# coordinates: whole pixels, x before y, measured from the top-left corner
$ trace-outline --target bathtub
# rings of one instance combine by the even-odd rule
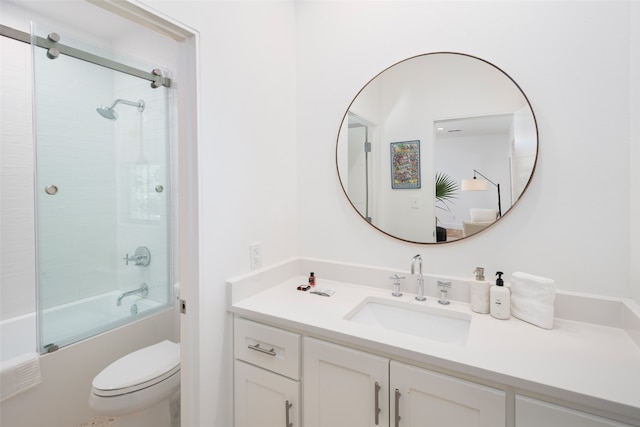
[[[44,345],[55,344],[60,347],[80,340],[144,317],[167,305],[150,299],[133,296],[124,299],[121,306],[116,305],[117,298],[122,292],[114,291],[44,310],[42,318],[43,322],[42,333]],[[27,353],[37,352],[36,313],[31,313],[8,319],[0,322],[0,363],[4,362]]]
[[[178,314],[175,304],[162,304],[149,299],[132,296],[123,299],[120,308],[115,304],[120,293],[116,291],[50,309],[44,313],[51,339],[70,341],[70,336],[80,337],[78,341],[47,354],[37,355],[36,314],[32,313],[5,320],[0,323],[0,350],[3,360],[1,366],[10,367],[13,361],[32,354],[37,360],[41,376],[39,383],[0,402],[0,425],[9,427],[31,425],[62,425],[71,427],[84,426],[96,416],[88,403],[92,379],[105,367],[126,354],[167,339],[177,341],[178,331],[176,327]],[[139,314],[131,315],[132,304],[137,304]],[[95,334],[85,339],[82,330]],[[73,314],[73,320],[68,320],[64,312]],[[110,325],[100,325],[106,318]],[[40,408],[35,411],[24,411],[29,408]],[[59,392],[63,383],[65,393]]]
[[[159,308],[166,307],[166,305],[144,297],[130,296],[122,300],[121,306],[117,306],[116,301],[121,292],[114,291],[52,308],[43,311],[41,333],[43,345],[55,344],[60,347],[127,323],[145,316]]]
[[[24,354],[35,352],[37,347],[36,340],[36,318],[35,313],[31,313],[8,319],[0,322],[0,364]]]

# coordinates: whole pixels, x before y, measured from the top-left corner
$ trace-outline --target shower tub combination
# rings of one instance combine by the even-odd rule
[[[0,319],[0,424],[4,426],[51,425],[77,427],[96,417],[88,402],[92,379],[109,364],[130,353],[168,339],[178,341],[179,317],[172,296],[176,262],[171,255],[175,249],[173,215],[177,208],[172,202],[173,178],[179,175],[171,166],[177,153],[175,93],[168,68],[135,58],[141,34],[145,40],[155,40],[154,49],[142,54],[174,66],[178,62],[172,49],[164,49],[166,35],[151,36],[137,23],[134,31],[102,33],[87,30],[85,40],[76,39],[52,16],[45,19],[59,28],[46,29],[28,21],[48,14],[17,2],[8,2],[0,20],[3,71],[10,66],[12,78],[2,82],[2,93],[17,101],[1,128],[13,138],[2,138],[3,149],[9,142],[20,148],[20,156],[11,157],[12,178],[2,184],[19,201],[5,211],[20,224],[1,237],[3,245],[24,256],[3,257],[3,275],[2,294],[4,314],[17,317]],[[150,262],[139,262],[137,248],[148,248]],[[135,291],[148,283],[148,295]],[[75,27],[76,35],[82,38],[83,30]],[[128,52],[124,56],[114,51],[122,48]]]
[[[174,336],[175,324],[171,320],[167,329],[154,331],[151,321],[164,325],[167,317],[172,318],[172,240],[170,94],[170,79],[156,66],[109,52],[34,25],[32,35],[2,26],[2,36],[26,43],[25,49],[32,49],[33,103],[34,172],[36,257],[37,301],[20,309],[37,311],[0,321],[0,369],[3,401],[40,382],[40,361],[59,360],[64,346],[100,348],[93,337],[112,330],[123,337],[103,353],[113,355]],[[83,355],[83,364],[97,363],[93,354]],[[127,329],[147,335],[133,339]],[[55,369],[69,370],[64,364]],[[22,371],[29,377],[21,381]],[[133,328],[120,328],[131,323]],[[18,293],[21,286],[12,286]]]
[[[48,52],[36,51],[34,55],[35,91],[34,101],[36,170],[36,214],[38,305],[38,352],[46,353],[124,324],[154,309],[171,305],[172,270],[171,251],[171,189],[169,97],[170,82],[156,66],[114,54],[41,28],[35,28]],[[60,97],[66,90],[74,96]]]

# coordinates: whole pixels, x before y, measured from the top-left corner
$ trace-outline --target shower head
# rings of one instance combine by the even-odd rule
[[[100,106],[95,110],[103,117],[110,120],[116,120],[118,117],[118,115],[114,109],[116,105],[120,103],[131,106],[137,107],[138,111],[143,112],[145,108],[145,104],[143,100],[139,100],[138,102],[134,102],[122,99],[117,99],[110,107],[104,106]]]
[[[111,107],[101,106],[96,109],[97,112],[103,117],[110,120],[116,120],[118,116],[114,109],[109,108]]]

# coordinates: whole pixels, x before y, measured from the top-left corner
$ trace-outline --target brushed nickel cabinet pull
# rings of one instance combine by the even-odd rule
[[[252,350],[258,351],[272,356],[276,356],[276,353],[274,348],[272,348],[269,350],[265,349],[260,347],[259,343],[252,346],[253,345],[248,345],[248,348]]]
[[[379,415],[381,411],[380,407],[379,406],[379,393],[381,389],[381,387],[378,382],[375,382],[375,387],[374,398],[375,402],[374,409],[375,421],[375,425],[379,425]]]
[[[395,427],[399,427],[401,418],[399,414],[399,402],[401,394],[398,389],[395,389]]]
[[[290,422],[290,418],[289,409],[294,405],[290,403],[288,399],[285,403],[286,418],[286,422],[285,427],[293,427],[293,423]]]

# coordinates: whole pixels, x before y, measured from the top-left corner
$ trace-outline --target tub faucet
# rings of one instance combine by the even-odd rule
[[[418,295],[414,298],[419,301],[424,301],[427,299],[424,295],[424,286],[423,271],[422,266],[423,264],[422,259],[420,254],[416,254],[412,259],[411,270],[411,274],[415,274],[416,261],[419,265],[419,273],[417,281],[418,283]]]
[[[148,286],[146,283],[142,283],[140,287],[140,288],[133,290],[125,292],[119,295],[117,299],[117,306],[121,306],[121,303],[122,299],[128,296],[138,294],[143,294],[141,295],[145,297],[148,295],[149,291]]]

